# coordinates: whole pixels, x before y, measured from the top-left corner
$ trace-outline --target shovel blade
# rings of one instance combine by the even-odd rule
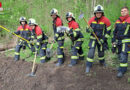
[[[48,47],[46,51],[46,55],[49,59],[51,56],[51,49],[49,48]]]
[[[33,73],[35,72],[30,72],[32,73],[28,74],[29,77],[32,77],[37,76]]]
[[[82,19],[84,17],[84,13],[81,13],[79,17],[77,18]]]

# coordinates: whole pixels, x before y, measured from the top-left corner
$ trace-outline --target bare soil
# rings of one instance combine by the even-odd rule
[[[8,57],[7,59],[4,55],[1,55],[0,62],[0,90],[111,90],[130,90],[130,84],[127,83],[127,77],[126,75],[121,79],[116,78],[116,71],[113,69],[109,67],[105,68],[100,66],[97,64],[94,65],[90,74],[85,74],[85,66],[84,61],[80,61],[76,66],[72,67],[68,67],[68,65],[70,61],[70,57],[71,56],[67,55],[65,63],[62,66],[58,67],[55,66],[55,62],[53,62],[51,61],[44,64],[36,64],[37,68],[36,75],[35,77],[30,77],[27,75],[31,73],[32,62],[27,62],[23,60],[18,60],[20,61],[15,62],[12,57]]]

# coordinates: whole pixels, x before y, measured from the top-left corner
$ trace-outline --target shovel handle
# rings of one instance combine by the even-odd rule
[[[53,42],[50,47],[51,50],[54,44],[54,42]]]
[[[100,42],[99,38],[97,36],[94,32],[92,32],[94,36],[97,40],[99,42]],[[86,19],[83,17],[84,21],[86,22],[89,27],[90,28],[91,28]],[[102,44],[101,43],[101,45],[102,45]]]
[[[33,61],[32,72],[33,74],[35,67],[36,59],[37,55],[37,52],[35,52],[35,56]]]
[[[0,29],[1,28],[6,31],[10,33],[23,40],[27,42],[28,43],[30,42],[26,39],[14,33],[11,33],[11,30],[8,29],[0,25]],[[33,45],[35,44],[33,43],[32,43]]]

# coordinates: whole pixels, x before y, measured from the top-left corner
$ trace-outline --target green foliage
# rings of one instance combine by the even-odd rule
[[[95,0],[95,5],[93,3],[94,0],[2,0],[5,15],[0,15],[0,25],[2,25],[11,30],[14,31],[16,30],[19,24],[19,20],[18,22],[20,16],[24,16],[28,19],[27,20],[30,18],[35,18],[37,22],[42,28],[44,31],[49,37],[49,38],[53,38],[52,22],[52,18],[50,16],[50,11],[53,7],[54,8],[58,9],[59,13],[59,14],[61,17],[65,26],[67,26],[67,22],[65,17],[66,13],[70,11],[73,12],[76,18],[76,20],[79,24],[84,35],[85,39],[83,46],[84,54],[87,55],[88,49],[89,38],[89,34],[85,32],[85,29],[87,25],[81,18],[81,20],[77,19],[81,12],[85,14],[85,17],[88,21],[93,14],[94,6],[99,4],[103,5],[104,7],[105,12],[105,16],[110,19],[110,20],[113,26],[114,24],[114,23],[118,18],[120,15],[120,11],[121,7],[126,6],[130,6],[130,1],[128,0]],[[0,39],[4,40],[3,39],[3,38],[8,37],[9,34],[6,32],[0,29]],[[70,50],[71,44],[71,42],[68,37],[66,37],[65,46],[68,50]],[[111,37],[109,40],[109,45],[111,48]],[[55,44],[53,49],[56,50],[57,45]],[[110,56],[109,56],[108,57],[112,57]],[[111,59],[113,58],[109,58]]]

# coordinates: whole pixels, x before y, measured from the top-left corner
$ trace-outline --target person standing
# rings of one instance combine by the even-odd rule
[[[89,46],[89,50],[87,58],[86,67],[86,73],[89,73],[90,72],[90,68],[91,68],[94,61],[94,58],[96,47],[98,48],[98,55],[99,63],[104,66],[106,66],[105,62],[104,51],[105,50],[104,46],[105,48],[104,44],[106,40],[106,38],[108,38],[111,32],[111,24],[109,20],[109,19],[104,16],[104,10],[102,6],[101,5],[97,5],[94,9],[94,17],[90,18],[89,22],[87,23],[91,26],[87,28],[86,31],[86,32],[90,32],[91,33],[90,37]],[[96,35],[97,37],[94,36]],[[98,38],[99,40],[96,39]]]
[[[69,32],[65,32],[67,33],[67,36],[69,36],[72,42],[71,53],[71,63],[69,65],[70,67],[76,65],[77,64],[77,60],[84,60],[84,57],[82,47],[84,37],[82,33],[81,32],[80,27],[79,29],[79,25],[76,21],[74,16],[72,12],[68,12],[66,15],[66,19],[68,22],[68,27],[70,28]]]
[[[63,23],[59,15],[58,14],[58,10],[54,8],[53,8],[50,13],[51,16],[53,20],[53,24],[54,38],[55,42],[56,41],[58,45],[57,49],[57,53],[58,63],[57,62],[56,66],[59,66],[63,64],[64,60],[64,54],[63,50],[64,46],[64,32],[57,32],[57,28],[64,25],[63,24]]]
[[[46,51],[48,42],[48,38],[46,34],[44,33],[40,27],[36,22],[35,19],[31,18],[29,20],[29,24],[32,30],[31,33],[31,38],[30,42],[34,42],[32,43],[36,44],[36,51],[38,52],[40,49],[40,54],[41,58],[40,59],[41,61],[39,62],[44,63],[46,62],[48,58],[46,56]]]
[[[118,53],[117,51],[118,57],[118,58],[120,61],[120,65],[118,70],[117,77],[119,78],[123,77],[123,76],[127,70],[128,62],[127,64],[128,60],[128,53],[130,53],[130,20],[129,11],[128,7],[123,7],[121,10],[121,17],[118,17],[120,18],[116,21],[114,31],[113,33],[112,44],[113,47],[116,46]]]

